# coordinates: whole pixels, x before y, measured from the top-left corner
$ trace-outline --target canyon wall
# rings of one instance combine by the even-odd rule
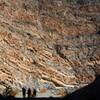
[[[79,88],[90,83],[94,80],[96,75],[100,74],[100,4],[99,0],[41,0],[0,0],[0,89],[2,94],[3,89],[8,85],[15,89],[21,90],[23,86],[27,87],[36,88],[40,96],[63,96],[66,92],[70,93]]]

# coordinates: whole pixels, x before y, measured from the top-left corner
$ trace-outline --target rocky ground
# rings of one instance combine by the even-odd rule
[[[0,0],[0,89],[1,94],[3,90],[9,84],[14,90],[20,91],[23,86],[27,88],[36,88],[40,96],[62,96],[75,90],[83,86],[88,84],[94,80],[96,75],[100,74],[100,4],[99,0],[87,0],[88,2],[81,0],[52,0]],[[18,92],[17,96],[20,96],[20,92]]]

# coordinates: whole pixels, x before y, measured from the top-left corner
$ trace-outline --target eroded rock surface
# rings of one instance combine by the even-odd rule
[[[41,95],[43,93],[49,96],[63,96],[66,91],[71,92],[75,89],[79,88],[84,85],[88,84],[94,80],[96,75],[100,74],[100,16],[100,5],[99,1],[92,0],[91,2],[85,2],[81,4],[79,0],[74,0],[75,2],[72,1],[71,3],[66,0],[0,0],[0,79],[1,87],[6,87],[2,82],[20,90],[23,86],[30,87],[35,87]],[[92,2],[95,1],[95,3]]]

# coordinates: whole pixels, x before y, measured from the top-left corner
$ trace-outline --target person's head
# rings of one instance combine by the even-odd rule
[[[22,87],[22,91],[23,90],[26,88]]]

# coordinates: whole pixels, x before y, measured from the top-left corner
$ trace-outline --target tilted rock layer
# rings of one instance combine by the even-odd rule
[[[48,91],[47,95],[63,95],[63,91],[61,87],[65,88],[72,87],[80,87],[86,84],[88,84],[94,80],[96,75],[100,74],[100,16],[100,5],[99,1],[92,0],[91,2],[84,2],[79,0],[75,0],[69,3],[67,0],[0,0],[0,84],[0,88],[6,85],[3,84],[12,86],[13,88],[20,89],[24,86],[29,87],[35,87],[40,93],[45,93]],[[56,92],[52,91],[56,89]]]

